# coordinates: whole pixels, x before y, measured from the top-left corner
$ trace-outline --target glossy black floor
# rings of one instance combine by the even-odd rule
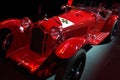
[[[116,38],[111,42],[107,44],[103,45],[94,46],[88,53],[87,51],[87,58],[85,68],[81,78],[81,80],[120,80],[120,20],[118,24]],[[40,80],[35,77],[31,75],[27,72],[24,70],[20,68],[13,62],[9,60],[6,60],[0,59],[0,80]],[[49,80],[53,80],[54,76],[48,79]]]

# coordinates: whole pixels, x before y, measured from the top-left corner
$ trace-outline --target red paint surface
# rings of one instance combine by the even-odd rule
[[[91,8],[85,9],[76,8],[78,9],[73,8],[75,9],[70,10],[67,12],[58,16],[55,16],[47,20],[42,20],[32,24],[30,28],[30,29],[25,32],[21,32],[20,28],[21,26],[21,20],[19,19],[15,19],[5,20],[1,22],[0,23],[0,29],[6,28],[12,31],[14,38],[12,44],[10,48],[7,52],[7,57],[11,58],[11,59],[27,69],[32,73],[39,69],[38,68],[42,67],[44,62],[46,62],[49,57],[54,54],[58,57],[63,58],[69,58],[73,56],[80,48],[87,44],[92,45],[97,45],[105,39],[109,34],[111,30],[112,26],[112,25],[117,19],[117,15],[110,14],[108,18],[102,18],[101,15],[98,14],[98,12],[94,12]],[[31,50],[30,45],[31,40],[32,36],[31,33],[34,28],[38,28],[42,29],[44,34],[45,34],[44,42],[42,49],[43,50],[42,53],[39,53],[35,51]],[[59,31],[61,36],[55,39],[52,38],[51,35],[50,31],[52,27],[54,27],[58,28]],[[45,73],[45,75],[49,75],[47,72],[53,70],[50,68],[51,70],[48,70],[47,66],[45,69],[46,70],[41,71],[40,70],[38,75],[41,76],[41,74]],[[34,40],[34,42],[37,42],[37,40]],[[109,24],[106,22],[110,22]],[[103,32],[101,31],[106,30]],[[61,18],[62,20],[62,21],[60,20]],[[53,67],[54,69],[54,66],[51,66]],[[52,65],[52,61],[51,64]]]

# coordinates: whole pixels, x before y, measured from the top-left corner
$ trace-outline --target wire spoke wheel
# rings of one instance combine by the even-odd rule
[[[11,31],[6,29],[2,29],[4,30],[0,30],[0,57],[5,57],[7,51],[10,47],[12,43],[13,37],[13,35]]]
[[[118,22],[116,22],[111,32],[110,33],[110,39],[112,40],[116,35],[117,30],[117,26]]]
[[[5,52],[6,51],[10,48],[13,38],[13,34],[12,33],[8,33],[10,34],[7,34],[4,40],[3,39],[2,48]]]
[[[82,68],[83,62],[81,60],[80,62],[75,64],[71,70],[71,74],[74,76],[71,76],[71,80],[73,77],[73,80],[77,79],[78,80],[79,80],[80,77],[79,77],[81,74],[81,72],[80,72]]]
[[[63,71],[62,69],[57,72],[59,73],[56,73],[55,80],[80,80],[80,78],[84,69],[86,58],[86,54],[84,53],[86,53],[84,49],[82,49],[78,51],[75,56],[74,56],[67,61],[66,65],[63,65],[67,67],[63,67]]]

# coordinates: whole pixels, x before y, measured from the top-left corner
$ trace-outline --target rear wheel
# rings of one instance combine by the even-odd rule
[[[84,49],[82,49],[78,51],[77,54],[70,59],[69,59],[65,65],[66,66],[63,66],[61,70],[60,70],[56,73],[55,80],[80,80],[80,78],[84,69],[86,57],[86,54],[84,53],[86,53]]]
[[[113,38],[116,36],[117,26],[118,22],[115,22],[114,26],[113,27],[111,32],[110,33],[109,37],[108,38],[110,41],[114,39]]]
[[[13,35],[12,32],[6,29],[0,32],[0,56],[3,57],[5,56],[6,52],[10,47],[13,39]]]

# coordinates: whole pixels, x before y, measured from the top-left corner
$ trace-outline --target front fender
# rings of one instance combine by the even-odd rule
[[[4,20],[0,22],[0,30],[4,28],[7,29],[11,30],[13,32],[18,32],[20,26],[21,20],[19,19],[7,19],[9,20]]]
[[[79,49],[85,45],[86,41],[86,39],[77,37],[73,38],[71,38],[62,43],[56,50],[55,54],[59,57],[62,58],[69,58],[73,56],[74,54],[75,56],[75,54]]]
[[[12,52],[24,46],[29,43],[29,39],[27,34],[26,36],[26,33],[22,32],[20,28],[21,26],[20,27],[21,23],[21,19],[7,19],[9,20],[5,20],[1,22],[0,23],[0,30],[5,29],[7,29],[11,31],[13,35],[13,39],[10,49],[6,52],[9,53],[14,53]],[[9,54],[8,53],[8,55],[9,55]]]

